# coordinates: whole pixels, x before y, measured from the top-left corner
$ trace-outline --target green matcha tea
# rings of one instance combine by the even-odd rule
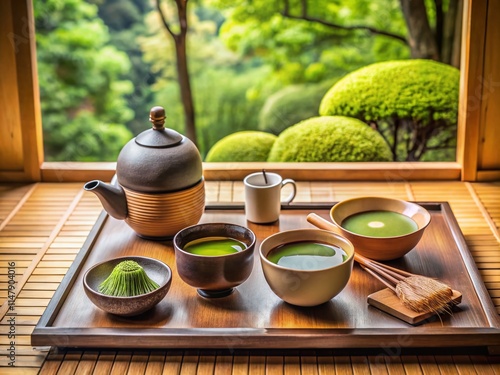
[[[301,270],[316,270],[329,268],[341,264],[348,258],[348,254],[341,248],[337,246],[324,244],[310,241],[305,241],[281,245],[271,250],[267,256],[268,260],[278,265],[283,267]]]
[[[193,254],[207,256],[218,256],[230,254],[238,252],[243,250],[247,247],[245,244],[239,241],[232,238],[224,237],[207,237],[199,239],[189,242],[182,248],[186,251]]]
[[[342,221],[341,226],[351,232],[365,236],[376,237],[390,237],[406,235],[417,230],[418,226],[416,222],[410,218],[402,214],[396,212],[379,210],[381,211],[369,211],[357,213],[348,217]]]

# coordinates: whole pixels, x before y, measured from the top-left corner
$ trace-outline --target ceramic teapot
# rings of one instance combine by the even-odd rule
[[[201,157],[194,143],[174,130],[165,128],[165,110],[161,107],[153,107],[150,112],[150,120],[154,127],[141,133],[125,145],[118,156],[115,179],[111,185],[98,180],[87,182],[83,188],[97,195],[108,214],[117,219],[124,220],[139,236],[154,239],[165,239],[173,237],[179,230],[197,223],[203,214],[205,202],[205,192]]]

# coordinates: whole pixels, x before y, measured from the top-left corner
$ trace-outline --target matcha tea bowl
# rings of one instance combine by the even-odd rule
[[[402,200],[382,197],[361,197],[342,201],[333,206],[330,212],[331,223],[314,214],[310,214],[307,220],[319,228],[331,230],[350,240],[354,246],[356,253],[374,260],[392,260],[402,257],[417,245],[430,222],[431,216],[427,210],[420,205]]]
[[[177,271],[181,279],[189,285],[197,289],[199,295],[206,298],[218,298],[230,295],[238,285],[242,284],[251,274],[254,262],[255,234],[249,229],[240,225],[225,223],[205,223],[191,226],[179,231],[174,237],[173,241]]]
[[[260,259],[265,279],[272,291],[280,298],[290,304],[300,306],[314,306],[322,304],[332,299],[342,291],[350,279],[354,260],[354,247],[350,241],[330,231],[315,229],[296,229],[277,233],[266,238],[261,244],[259,250]]]

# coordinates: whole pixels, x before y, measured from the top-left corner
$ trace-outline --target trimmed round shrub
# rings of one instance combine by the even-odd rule
[[[459,88],[459,70],[448,65],[429,60],[405,60],[378,63],[370,65],[350,73],[336,83],[327,93],[321,101],[319,112],[322,116],[342,115],[360,119],[378,129],[391,146],[394,154],[394,160],[419,160],[425,152],[439,147],[446,148],[454,147],[455,141],[453,135],[456,130]],[[443,141],[437,145],[430,140],[440,136]]]
[[[274,144],[269,155],[268,161],[273,162],[322,162],[379,161],[388,161],[392,160],[391,150],[380,134],[361,121],[356,119],[342,116],[325,116],[321,117],[314,117],[303,121],[287,129],[280,134]]]
[[[229,135],[223,138],[214,144],[207,154],[205,161],[210,162],[251,162],[266,161],[268,157],[269,152],[277,137],[275,135],[258,131],[241,131]]]
[[[318,110],[320,101],[333,83],[330,81],[326,83],[303,85],[296,85],[288,86],[268,97],[259,114],[259,130],[269,132],[278,135],[285,129],[301,121],[311,117],[318,116]]]

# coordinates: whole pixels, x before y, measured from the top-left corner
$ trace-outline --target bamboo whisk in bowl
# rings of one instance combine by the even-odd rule
[[[166,295],[171,285],[172,279],[172,272],[169,266],[162,262],[156,259],[146,257],[134,256],[128,256],[107,260],[97,264],[88,269],[84,275],[83,284],[85,292],[90,301],[100,309],[112,314],[124,316],[133,316],[138,315],[152,308],[162,300]],[[143,274],[139,277],[136,273],[134,277],[134,283],[137,287],[137,281],[142,281],[145,274],[155,284],[154,288],[149,288],[145,291],[142,285],[140,288],[143,294],[129,296],[104,294],[100,287],[103,283],[111,274],[117,265],[126,261],[132,261],[138,264],[142,269]],[[119,282],[120,285],[118,294],[135,294],[134,288],[137,292],[137,288],[130,285],[123,286],[123,282],[130,283],[131,279],[129,275],[121,270],[120,274],[122,278]],[[115,289],[116,285],[107,285],[111,289]],[[135,265],[132,270],[137,272]]]

